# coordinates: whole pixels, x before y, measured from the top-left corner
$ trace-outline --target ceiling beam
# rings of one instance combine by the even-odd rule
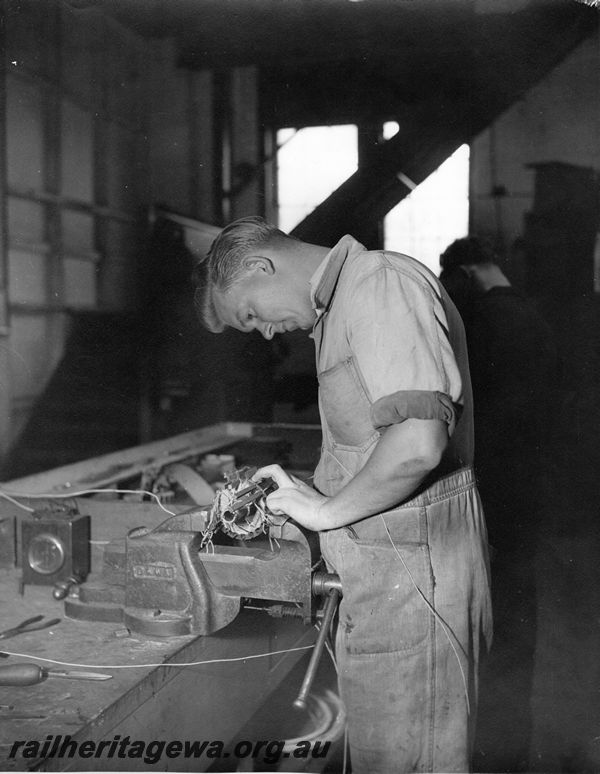
[[[358,238],[372,232],[373,219],[382,217],[411,191],[398,177],[400,172],[418,185],[430,174],[460,145],[469,142],[558,64],[579,43],[594,32],[598,25],[598,13],[590,8],[591,13],[571,13],[573,5],[565,4],[564,9],[555,9],[552,19],[534,14],[527,15],[516,39],[518,57],[512,48],[490,47],[478,54],[478,64],[467,81],[450,95],[445,93],[441,83],[439,92],[406,112],[400,119],[401,130],[393,138],[382,144],[369,164],[359,169],[295,228],[292,233],[300,239],[325,245],[332,245],[347,232]]]

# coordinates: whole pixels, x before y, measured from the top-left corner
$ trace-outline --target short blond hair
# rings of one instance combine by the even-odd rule
[[[226,328],[216,310],[214,302],[214,290],[224,292],[243,277],[247,271],[243,259],[254,249],[280,239],[291,239],[285,233],[258,216],[249,216],[235,221],[224,228],[214,241],[206,257],[196,265],[192,278],[196,287],[194,295],[194,305],[200,321],[209,330],[215,333],[221,333]]]

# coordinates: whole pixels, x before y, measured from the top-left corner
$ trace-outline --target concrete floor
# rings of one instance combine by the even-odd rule
[[[515,569],[519,583],[527,575],[534,584],[530,626],[521,626],[522,620],[512,617],[510,632],[501,633],[493,674],[485,674],[474,767],[479,771],[600,772],[600,506],[600,407],[592,380],[588,380],[589,387],[581,386],[567,394],[560,411],[547,419],[556,425],[538,521],[538,529],[531,565]],[[527,685],[527,667],[513,659],[515,653],[527,653],[528,645],[518,641],[523,630],[533,632],[531,686]],[[502,610],[496,609],[497,624],[503,626]],[[523,615],[528,615],[527,605],[522,605]],[[502,588],[495,595],[502,597]]]
[[[566,401],[556,458],[553,498],[548,505],[547,527],[541,532],[535,559],[537,586],[537,633],[532,702],[533,727],[530,762],[533,771],[600,772],[600,430],[600,410],[596,386],[590,382],[590,387],[571,394]]]
[[[233,750],[238,740],[284,740],[292,738],[308,738],[315,727],[315,721],[309,712],[296,710],[293,703],[298,694],[309,660],[309,653],[298,662],[285,683],[278,688],[240,731],[229,747]],[[235,755],[226,760],[221,759],[210,768],[210,772],[252,771],[263,772],[303,772],[303,774],[341,774],[344,770],[344,737],[327,731],[318,737],[321,742],[336,736],[329,744],[326,757],[299,759],[271,756],[259,756],[256,760],[248,759],[235,759]],[[324,653],[319,665],[313,689],[314,694],[324,698],[328,690],[336,691],[337,679],[334,666],[328,654]],[[347,774],[351,774],[348,766]]]

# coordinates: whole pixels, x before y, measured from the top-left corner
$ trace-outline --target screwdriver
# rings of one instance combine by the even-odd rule
[[[25,662],[18,664],[0,666],[0,686],[24,686],[37,684],[49,677],[56,677],[68,679],[91,680],[107,680],[112,678],[112,675],[100,673],[84,671],[70,671],[48,670],[34,663]]]

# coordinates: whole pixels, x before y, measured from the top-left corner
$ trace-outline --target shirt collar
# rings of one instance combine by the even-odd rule
[[[365,251],[365,247],[350,235],[345,235],[329,252],[318,267],[310,279],[311,293],[311,301],[319,316],[328,309],[334,296],[336,287],[343,267],[348,257],[352,254]]]

